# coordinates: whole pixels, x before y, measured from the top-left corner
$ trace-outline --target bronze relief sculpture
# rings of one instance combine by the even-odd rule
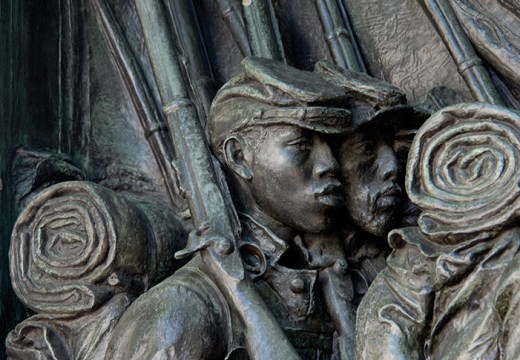
[[[70,123],[60,123],[60,151],[17,150],[13,166],[13,195],[21,213],[13,228],[9,253],[9,268],[14,293],[31,312],[6,337],[6,352],[11,359],[518,359],[517,270],[518,235],[516,229],[519,119],[515,66],[518,56],[514,25],[518,20],[518,5],[508,1],[406,0],[399,5],[374,1],[320,0],[297,3],[283,0],[120,1],[98,0],[74,2],[60,0],[60,111],[71,116]],[[111,116],[125,118],[120,125]]]
[[[516,167],[518,148],[518,113],[487,104],[466,104],[446,108],[435,114],[421,127],[412,145],[407,171],[407,190],[412,200],[422,211],[417,226],[395,230],[388,237],[394,250],[388,259],[388,266],[370,288],[358,313],[358,356],[362,358],[385,359],[408,358],[457,359],[515,359],[520,355],[515,337],[518,327],[516,299],[518,238],[516,222],[516,209],[518,186]],[[380,345],[375,349],[371,344],[376,338]]]
[[[211,147],[223,165],[242,226],[242,234],[237,244],[247,276],[253,279],[255,288],[299,355],[304,358],[331,357],[333,352],[333,338],[334,326],[326,311],[327,303],[318,292],[319,269],[306,262],[310,257],[302,244],[295,243],[294,237],[305,232],[322,232],[330,228],[334,213],[343,202],[338,164],[327,141],[327,137],[346,133],[350,128],[350,112],[342,107],[345,103],[345,95],[341,88],[312,73],[305,73],[269,60],[249,58],[243,61],[244,71],[228,82],[217,94],[212,104],[208,124]],[[249,314],[233,308],[238,304],[229,303],[219,289],[210,270],[197,256],[180,271],[136,300],[122,317],[115,329],[108,350],[108,358],[152,358],[164,353],[179,358],[227,358],[246,351],[253,358],[263,358],[267,354],[250,347],[248,337],[269,337],[271,346],[281,340],[248,328]],[[141,341],[144,337],[151,338],[145,344]]]

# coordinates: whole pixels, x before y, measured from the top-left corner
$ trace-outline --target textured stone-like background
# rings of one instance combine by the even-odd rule
[[[350,16],[361,46],[370,73],[374,76],[380,78],[400,87],[407,92],[409,101],[413,103],[422,101],[425,95],[431,88],[442,85],[447,86],[471,99],[469,92],[462,78],[458,73],[455,65],[441,39],[423,11],[417,0],[387,0],[383,1],[363,0],[352,0],[347,2]]]

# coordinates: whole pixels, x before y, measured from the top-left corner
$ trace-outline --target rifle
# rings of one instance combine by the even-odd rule
[[[465,81],[472,94],[476,100],[486,102],[497,105],[504,105],[503,101],[498,92],[482,62],[476,53],[450,4],[445,0],[422,0],[422,5],[430,16],[433,23],[444,42],[457,66],[458,71]]]
[[[361,72],[366,72],[366,70],[349,20],[345,5],[341,2],[337,2],[337,0],[315,0],[315,6],[318,14],[332,55],[337,65],[346,69]]]
[[[146,84],[145,76],[139,66],[138,61],[131,51],[130,45],[112,12],[105,0],[93,0],[92,5],[95,17],[108,46],[109,52],[123,81],[133,103],[142,127],[160,171],[164,181],[170,201],[174,209],[180,210],[187,205],[181,195],[180,185],[176,182],[177,175],[171,164],[172,146],[165,132],[164,122],[156,108],[150,89]]]
[[[194,102],[190,99],[184,73],[170,34],[164,12],[164,5],[161,1],[135,0],[137,11],[143,30],[146,45],[159,91],[164,114],[176,154],[175,167],[189,204],[195,229],[189,236],[187,247],[174,255],[179,258],[199,252],[220,290],[242,318],[246,332],[246,341],[249,354],[253,359],[271,359],[275,358],[292,359],[299,358],[289,341],[272,315],[247,278],[236,246],[239,229],[233,229],[233,219],[229,214],[223,194],[218,184],[217,167],[213,166],[213,159],[207,144]]]
[[[350,41],[352,45],[354,54],[355,54],[360,71],[361,72],[367,73],[367,69],[365,65],[358,40],[355,33],[349,16],[347,4],[349,0],[337,0],[338,6],[343,22],[345,28],[349,36]]]
[[[190,95],[196,104],[199,111],[199,118],[202,122],[203,127],[205,127],[205,121],[209,114],[209,109],[213,98],[215,94],[215,85],[212,74],[211,67],[201,35],[200,29],[191,0],[165,0],[166,14],[166,20],[173,32],[177,54],[184,68],[187,79],[187,83],[191,85],[190,89]]]
[[[234,39],[236,42],[243,56],[251,56],[251,51],[248,39],[247,39],[244,21],[241,16],[233,5],[230,0],[217,0],[218,5],[222,16],[226,22]]]
[[[285,55],[277,20],[275,15],[273,6],[271,0],[245,0],[241,2],[245,21],[246,29],[253,56],[262,57],[273,59],[287,63]]]

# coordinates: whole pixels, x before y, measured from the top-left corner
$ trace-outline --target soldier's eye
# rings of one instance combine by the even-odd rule
[[[308,138],[304,137],[299,137],[301,138],[298,138],[288,142],[287,145],[297,148],[299,150],[308,150],[310,149],[312,145],[310,140]]]
[[[351,150],[352,150],[359,153],[367,153],[367,155],[372,152],[375,151],[375,142],[370,140],[363,139],[362,141],[359,141],[353,144]]]

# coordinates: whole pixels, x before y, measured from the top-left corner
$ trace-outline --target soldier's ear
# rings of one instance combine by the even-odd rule
[[[240,177],[248,181],[252,179],[253,175],[250,167],[246,159],[244,154],[245,144],[244,139],[239,135],[233,135],[226,139],[223,145],[224,153],[224,157],[228,168],[232,170],[236,174]]]

